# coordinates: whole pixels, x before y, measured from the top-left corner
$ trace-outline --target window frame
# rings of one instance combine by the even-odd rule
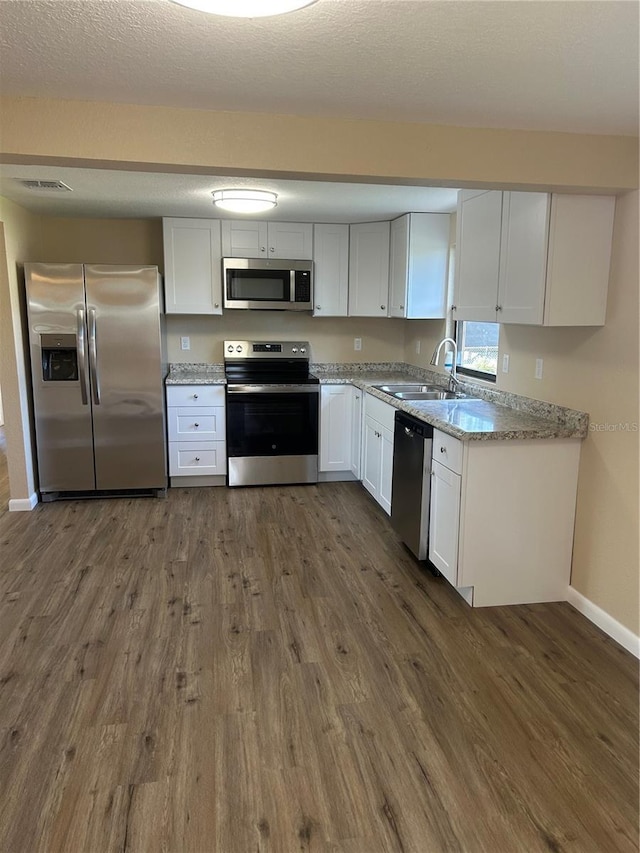
[[[496,372],[492,373],[472,369],[461,364],[462,352],[462,346],[464,335],[464,323],[475,322],[481,321],[475,321],[455,320],[454,337],[458,351],[457,358],[456,373],[466,377],[482,380],[494,384],[497,382],[497,373],[498,365],[496,360]],[[500,330],[498,322],[494,324],[498,326],[498,339]]]

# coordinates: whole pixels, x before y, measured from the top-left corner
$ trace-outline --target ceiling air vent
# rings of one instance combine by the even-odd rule
[[[59,192],[63,192],[72,191],[72,188],[67,185],[63,182],[58,180],[20,179],[19,182],[26,188],[32,190],[37,190]]]

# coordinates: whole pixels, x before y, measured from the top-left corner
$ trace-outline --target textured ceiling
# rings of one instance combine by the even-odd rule
[[[388,186],[384,185],[219,177],[211,176],[118,171],[34,166],[3,165],[0,170],[0,194],[33,212],[45,215],[76,217],[106,217],[143,218],[169,216],[204,218],[234,218],[232,214],[215,210],[212,201],[211,190],[234,186],[269,189],[278,193],[278,206],[267,215],[270,220],[319,222],[356,222],[390,219],[409,211],[448,212],[455,209],[457,193],[456,189]],[[32,178],[42,180],[60,179],[72,188],[72,192],[33,191],[22,187],[20,178]]]
[[[48,0],[1,0],[0,5],[0,84],[3,94],[263,112],[414,121],[457,125],[636,135],[638,122],[638,3],[633,0],[558,0],[492,2],[453,0],[320,0],[305,10],[278,17],[248,20],[215,17],[163,0]]]
[[[637,135],[638,127],[638,3],[634,0],[470,0],[320,0],[305,10],[278,17],[249,20],[215,17],[162,0],[0,0],[0,91],[3,95],[61,98],[215,109],[450,124],[454,125]],[[446,211],[455,207],[454,190],[151,174],[61,168],[2,166],[0,174],[0,194],[40,214],[75,216],[214,216],[210,190],[233,185],[264,187],[280,193],[279,205],[270,218],[295,221],[355,221],[390,218],[406,211]],[[15,178],[61,179],[74,188],[73,194],[28,193]]]

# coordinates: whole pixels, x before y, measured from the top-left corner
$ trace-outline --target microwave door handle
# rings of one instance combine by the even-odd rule
[[[88,311],[89,349],[89,355],[90,371],[93,399],[95,405],[100,405],[101,401],[100,386],[98,371],[97,344],[96,341],[96,310],[93,308]]]
[[[87,364],[85,324],[84,310],[79,308],[76,312],[77,332],[77,350],[79,375],[82,405],[88,405],[87,382]]]
[[[295,270],[290,270],[290,302],[295,303],[296,299],[296,275]]]

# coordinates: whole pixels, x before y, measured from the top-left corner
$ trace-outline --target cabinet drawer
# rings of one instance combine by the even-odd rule
[[[370,394],[367,392],[365,400],[365,414],[373,418],[383,426],[388,428],[393,432],[394,428],[395,408]]]
[[[168,407],[168,432],[170,441],[212,441],[225,440],[225,428],[224,407]]]
[[[222,441],[198,442],[169,442],[169,476],[220,475],[226,474],[226,443]]]
[[[214,406],[224,406],[225,402],[225,385],[171,385],[166,387],[167,406],[197,406],[201,407]]]
[[[462,474],[463,447],[463,443],[459,440],[438,430],[434,430],[432,458],[439,462],[455,473]]]

